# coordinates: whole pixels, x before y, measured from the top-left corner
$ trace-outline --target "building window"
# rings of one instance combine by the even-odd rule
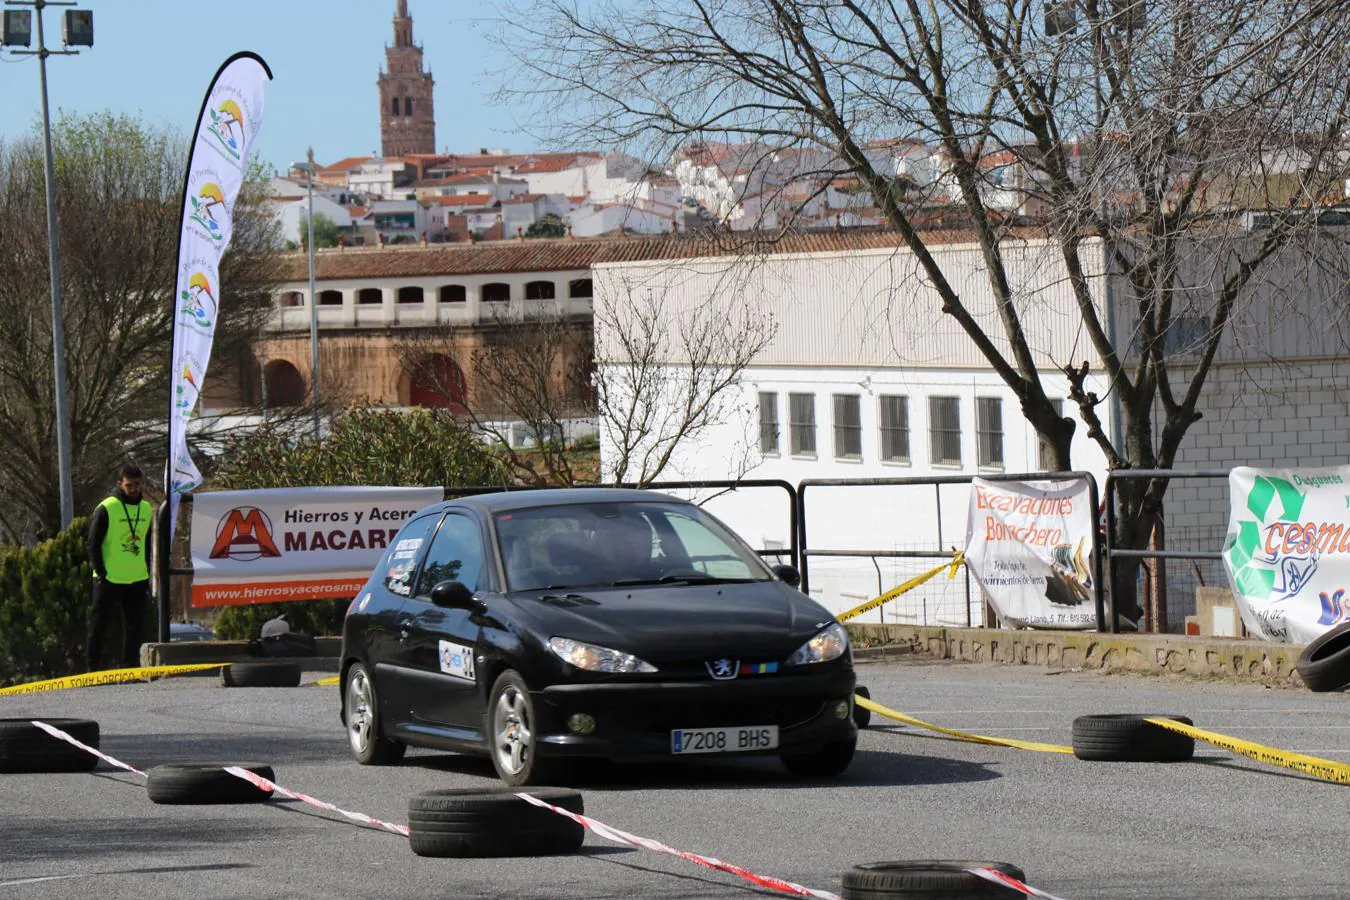
[[[391,101],[392,109],[392,115],[396,116],[400,115],[399,98],[393,97]]]
[[[882,460],[893,462],[908,462],[910,457],[908,410],[907,397],[899,395],[884,395],[879,398],[879,405],[881,456]]]
[[[466,302],[466,290],[464,285],[445,285],[440,288],[439,293],[439,301],[442,303],[461,303]]]
[[[397,303],[404,304],[422,303],[424,300],[424,295],[423,288],[415,286],[406,286],[398,289],[397,296]]]
[[[527,283],[525,287],[525,299],[530,300],[551,300],[555,298],[555,286],[553,282],[549,281],[533,281]]]
[[[358,304],[365,305],[378,305],[383,303],[383,295],[381,289],[375,288],[366,288],[359,291],[357,297]]]
[[[481,298],[482,302],[509,302],[510,298],[510,285],[505,283],[490,283],[482,286],[481,291]]]
[[[304,293],[297,291],[293,291],[284,293],[282,300],[282,305],[288,307],[303,307],[305,304],[305,297]]]
[[[929,397],[931,461],[935,464],[960,466],[961,462],[961,433],[959,415],[959,397]]]
[[[327,290],[319,292],[319,306],[341,306],[343,303],[343,297],[341,291],[335,290]]]
[[[1170,322],[1164,334],[1164,355],[1169,356],[1179,356],[1198,355],[1203,349],[1211,331],[1209,318],[1205,316],[1177,315]]]
[[[833,395],[833,414],[834,454],[836,458],[847,459],[860,459],[862,455],[862,432],[860,410],[860,397],[856,395]]]
[[[814,456],[816,452],[816,442],[814,400],[814,394],[791,393],[789,397],[790,452],[795,456]]]
[[[1001,398],[977,398],[976,404],[977,418],[977,461],[979,466],[1001,468],[1004,464],[1004,457]]]
[[[759,392],[758,396],[759,412],[759,443],[761,455],[777,455],[779,451],[779,435],[778,396],[776,392]]]
[[[412,116],[414,112],[413,98],[409,97],[405,97],[404,106],[404,116]]]
[[[580,279],[569,282],[569,294],[572,299],[593,299],[593,283],[592,279]]]
[[[1038,433],[1038,463],[1040,471],[1057,471],[1052,444]],[[1050,399],[1050,403],[1055,411],[1056,415],[1062,418],[1064,402],[1062,399]]]

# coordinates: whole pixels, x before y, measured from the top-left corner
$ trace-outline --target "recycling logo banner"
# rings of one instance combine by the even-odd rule
[[[1350,618],[1350,604],[1345,596],[1350,580],[1350,467],[1272,470],[1238,467],[1230,473],[1230,520],[1222,555],[1239,611],[1249,632],[1266,640],[1303,644]]]
[[[1089,483],[1083,479],[1029,482],[1011,481],[993,482],[975,478],[971,485],[965,563],[1006,626],[1057,629],[1091,629],[1096,627],[1095,590],[1092,565],[1094,516]]]

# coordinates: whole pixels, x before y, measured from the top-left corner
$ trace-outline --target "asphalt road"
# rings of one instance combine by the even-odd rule
[[[1350,894],[1345,788],[1262,765],[1201,745],[1196,762],[1180,764],[1109,764],[960,742],[875,719],[849,772],[831,782],[795,782],[771,759],[681,767],[595,767],[580,785],[588,813],[610,825],[819,889],[839,891],[841,873],[855,863],[891,859],[985,859],[1018,863],[1032,884],[1069,900],[1085,898],[1329,898]],[[418,858],[401,836],[364,829],[292,801],[239,807],[153,805],[137,777],[103,765],[92,775],[0,775],[0,898],[297,898],[301,897],[726,898],[773,894],[678,859],[618,846],[589,834],[579,855],[540,859],[452,860]],[[143,769],[163,762],[261,761],[274,765],[279,783],[351,810],[406,823],[408,798],[424,789],[496,784],[486,761],[416,750],[398,768],[360,768],[350,759],[336,715],[337,688],[225,689],[209,678],[179,678],[148,685],[124,685],[0,699],[0,716],[77,716],[100,722],[103,751]],[[1090,712],[1188,713],[1200,726],[1288,749],[1350,762],[1350,698],[1252,686],[959,664],[885,663],[858,667],[875,700],[935,723],[989,734],[1068,744],[1072,717]]]

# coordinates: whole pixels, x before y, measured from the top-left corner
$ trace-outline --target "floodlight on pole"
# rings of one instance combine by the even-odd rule
[[[292,163],[292,170],[305,170],[307,177],[307,245],[309,288],[308,298],[311,352],[311,370],[310,387],[314,434],[316,440],[320,435],[320,414],[318,322],[316,285],[315,242],[314,227],[313,188],[315,165],[312,147],[307,150],[307,157],[304,163]]]
[[[5,0],[5,5],[33,7],[36,11],[38,50],[11,50],[15,56],[36,55],[39,59],[40,90],[44,139],[44,172],[49,248],[49,263],[52,323],[54,389],[61,524],[63,529],[69,526],[74,516],[73,484],[71,472],[71,442],[60,271],[59,243],[46,64],[47,57],[53,55],[76,55],[77,51],[69,50],[54,51],[46,49],[42,12],[46,6],[75,6],[74,2],[58,0]],[[85,10],[67,11],[63,35],[67,44],[93,46],[93,13]],[[27,10],[5,10],[3,33],[6,45],[30,46],[31,42],[31,13]]]

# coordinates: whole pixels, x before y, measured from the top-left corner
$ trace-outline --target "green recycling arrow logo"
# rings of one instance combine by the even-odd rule
[[[1297,522],[1306,498],[1293,484],[1281,478],[1258,475],[1247,497],[1247,510],[1256,516],[1256,520],[1239,520],[1237,536],[1230,537],[1225,553],[1237,589],[1242,595],[1259,600],[1267,600],[1273,592],[1276,572],[1257,556],[1261,553],[1262,533],[1278,498],[1280,513],[1274,521]]]

